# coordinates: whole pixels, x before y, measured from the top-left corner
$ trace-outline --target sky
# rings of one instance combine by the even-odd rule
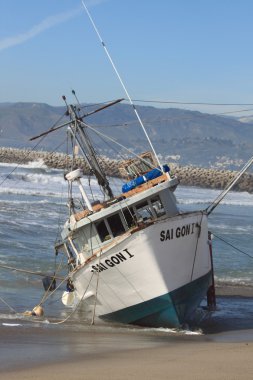
[[[253,24],[252,20],[253,8],[253,0],[84,0],[111,57],[132,99],[175,103],[146,103],[146,105],[180,107],[214,113],[248,110],[253,114]],[[73,101],[70,90],[74,89],[80,102],[101,102],[126,96],[109,60],[87,15],[81,0],[0,0],[0,102],[40,102],[52,105],[64,105],[61,96],[65,94],[69,102]],[[235,106],[181,105],[177,102],[189,103],[240,104]],[[238,116],[245,114],[248,112],[238,112]]]

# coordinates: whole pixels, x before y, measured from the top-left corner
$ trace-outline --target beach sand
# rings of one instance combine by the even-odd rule
[[[31,327],[23,325],[15,327],[1,326],[0,331],[1,335],[0,360],[1,369],[0,380],[7,380],[21,379],[30,380],[37,380],[116,379],[150,379],[195,380],[199,379],[232,380],[253,380],[253,347],[252,330],[248,331],[230,332],[226,334],[196,335],[165,334],[164,332],[139,330],[131,331],[106,330],[94,328],[81,331],[65,328],[51,328]]]
[[[6,373],[0,373],[1,380],[28,379],[49,380],[92,379],[158,379],[189,380],[204,379],[209,380],[213,379],[220,380],[237,379],[252,380],[253,372],[253,343],[209,343],[187,343],[166,347],[160,347],[149,349],[130,350],[117,353],[110,353],[101,355],[85,356],[66,362],[29,368]]]

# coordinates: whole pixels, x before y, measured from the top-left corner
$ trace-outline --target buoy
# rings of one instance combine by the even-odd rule
[[[64,291],[62,297],[62,303],[66,306],[72,306],[74,302],[75,298],[75,295],[73,291],[69,292],[70,291]]]
[[[44,311],[42,307],[39,305],[38,305],[34,307],[32,311],[28,311],[30,310],[24,312],[23,315],[28,316],[36,316],[40,317],[44,315]]]
[[[34,313],[33,315],[40,317],[44,315],[44,311],[42,307],[43,306],[37,305],[39,306],[35,306],[32,311]]]

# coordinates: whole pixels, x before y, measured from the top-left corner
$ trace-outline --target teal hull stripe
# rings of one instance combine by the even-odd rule
[[[211,272],[210,272],[200,278],[189,283],[178,289],[171,292],[147,301],[120,310],[112,313],[100,316],[102,319],[114,321],[122,323],[134,324],[146,326],[159,327],[178,327],[189,320],[192,314],[206,295],[208,289],[211,284]]]

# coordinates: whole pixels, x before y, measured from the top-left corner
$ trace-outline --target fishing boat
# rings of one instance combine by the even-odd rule
[[[70,120],[59,127],[51,128],[50,132],[67,125],[74,149],[73,158],[77,147],[83,156],[91,173],[95,176],[104,196],[104,201],[91,201],[81,179],[83,174],[81,168],[75,167],[73,159],[73,169],[64,175],[68,184],[69,214],[61,233],[61,240],[56,246],[56,252],[62,252],[66,255],[69,266],[69,281],[62,299],[66,306],[76,302],[81,303],[87,312],[92,311],[98,318],[124,323],[160,327],[178,327],[188,322],[203,299],[209,293],[209,305],[214,303],[214,290],[211,251],[211,242],[208,232],[207,211],[180,212],[174,193],[179,180],[172,174],[168,165],[161,163],[137,111],[85,4],[82,2],[85,9],[122,85],[152,150],[130,158],[121,164],[120,171],[125,180],[120,192],[115,195],[105,173],[89,135],[92,128],[86,121],[87,116],[118,103],[124,99],[112,102],[85,115],[80,114],[81,108],[77,98],[77,105],[69,105],[63,96]],[[73,189],[76,183],[80,190],[82,210],[77,210],[73,198]]]
[[[151,150],[120,162],[119,172],[124,179],[121,190],[115,194],[90,137],[91,132],[96,130],[86,122],[86,117],[119,103],[124,99],[118,99],[88,113],[82,115],[80,103],[70,105],[63,96],[67,109],[68,121],[47,131],[31,139],[40,137],[66,126],[73,148],[71,169],[63,175],[68,184],[68,216],[61,232],[61,239],[55,246],[56,254],[62,253],[66,256],[69,270],[67,288],[62,297],[63,304],[77,308],[81,304],[87,317],[91,315],[94,323],[95,316],[108,321],[154,327],[181,327],[194,321],[195,312],[206,297],[208,311],[216,309],[211,234],[208,229],[208,217],[243,174],[253,164],[253,156],[218,197],[206,209],[186,212],[179,209],[175,195],[175,191],[179,183],[177,178],[171,171],[169,166],[160,162],[152,144]],[[76,166],[79,153],[83,156],[90,173],[95,177],[103,195],[102,199],[90,199],[90,194],[82,183],[83,169]],[[77,207],[75,189],[76,185],[80,191],[80,199]],[[108,136],[109,140],[122,147],[117,141]]]
[[[85,115],[80,115],[80,107],[76,105],[68,105],[64,96],[70,120],[62,125],[68,125],[68,133],[71,137],[74,150],[78,147],[86,162],[91,173],[95,176],[104,196],[104,200],[91,201],[82,182],[83,173],[81,168],[76,168],[74,158],[72,169],[64,175],[68,185],[68,199],[69,214],[61,233],[61,241],[56,244],[56,251],[66,254],[69,267],[68,289],[64,292],[63,301],[67,306],[80,301],[87,313],[92,312],[101,319],[131,324],[160,327],[178,327],[190,320],[194,312],[213,285],[212,261],[210,254],[211,241],[208,235],[207,213],[204,211],[180,212],[174,193],[179,181],[171,172],[168,164],[161,164],[155,152],[145,152],[121,162],[120,172],[125,180],[119,193],[114,193],[89,136],[91,126],[86,122]],[[73,193],[75,186],[79,186],[82,209],[76,210]],[[120,98],[92,112],[96,112],[122,101]]]

